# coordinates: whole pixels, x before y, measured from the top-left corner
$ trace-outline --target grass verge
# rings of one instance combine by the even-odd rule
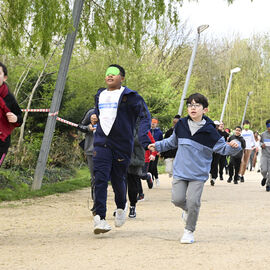
[[[13,188],[8,188],[0,189],[0,201],[12,201],[30,198],[41,197],[55,194],[60,193],[64,193],[84,188],[90,186],[90,179],[89,181],[90,176],[88,168],[84,167],[76,172],[76,176],[68,180],[63,181],[54,183],[47,184],[43,184],[40,190],[32,191],[30,186],[25,183],[21,183],[13,184]],[[159,174],[165,173],[165,167],[163,162],[159,162],[158,168]]]
[[[77,170],[75,177],[65,181],[50,184],[46,184],[42,185],[41,189],[33,191],[31,189],[27,184],[23,183],[18,184],[14,185],[12,189],[10,188],[0,189],[0,201],[11,201],[29,198],[40,197],[54,194],[59,193],[63,193],[79,189],[90,186],[90,182],[89,177],[90,179],[89,171],[87,167]]]

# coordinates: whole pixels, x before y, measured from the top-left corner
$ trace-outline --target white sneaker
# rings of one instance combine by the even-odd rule
[[[126,211],[122,209],[118,209],[116,210],[115,221],[115,227],[120,227],[125,223],[126,215]]]
[[[94,234],[106,233],[107,232],[111,230],[111,226],[107,223],[105,219],[100,219],[100,216],[99,215],[95,215],[94,218]]]
[[[157,177],[155,180],[156,182],[156,186],[160,186],[160,181]]]
[[[193,232],[186,229],[184,229],[184,233],[180,241],[182,245],[183,244],[190,244],[194,243],[194,237]]]
[[[182,219],[185,224],[186,224],[188,215],[188,212],[184,210],[182,213]]]

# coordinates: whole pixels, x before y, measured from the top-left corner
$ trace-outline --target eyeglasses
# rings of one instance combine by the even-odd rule
[[[195,104],[188,103],[187,106],[188,108],[192,108],[193,107],[197,109],[198,108],[201,106],[202,106],[202,105],[198,103],[193,103]]]

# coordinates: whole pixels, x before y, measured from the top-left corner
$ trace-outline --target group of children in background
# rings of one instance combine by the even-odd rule
[[[217,131],[229,142],[233,140],[237,140],[240,142],[242,149],[237,155],[226,157],[225,155],[224,157],[227,163],[227,169],[225,163],[219,162],[222,156],[216,153],[213,153],[213,159],[211,164],[210,177],[210,182],[212,186],[214,186],[218,173],[218,167],[219,165],[220,180],[224,180],[223,179],[222,173],[225,167],[226,171],[228,171],[229,177],[227,181],[229,183],[233,182],[235,185],[239,182],[245,182],[244,175],[249,166],[251,171],[261,172],[263,179],[261,182],[262,187],[266,185],[266,192],[270,191],[270,180],[266,180],[268,179],[269,168],[267,167],[270,166],[267,161],[270,157],[267,146],[267,141],[269,132],[268,128],[270,120],[266,120],[266,126],[267,130],[260,135],[257,131],[253,132],[250,128],[250,123],[247,119],[243,123],[243,130],[241,126],[236,126],[231,134],[227,129],[227,135],[222,134],[220,131],[224,129],[224,124],[217,121],[213,121],[216,125]]]

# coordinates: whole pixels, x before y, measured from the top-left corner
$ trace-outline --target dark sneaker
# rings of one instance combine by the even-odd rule
[[[227,181],[229,183],[233,182],[232,181],[232,178],[230,176]]]
[[[270,186],[266,186],[266,191],[269,192],[270,190]]]
[[[144,194],[139,194],[137,198],[137,201],[144,201]]]
[[[244,177],[242,176],[240,176],[240,182],[244,182]]]
[[[224,180],[223,176],[220,176],[220,179],[221,181]]]
[[[211,179],[210,182],[211,186],[214,186],[215,184],[215,179]]]
[[[264,178],[261,180],[261,185],[264,186],[265,186],[266,182],[266,180],[268,179]]]
[[[133,206],[130,207],[129,216],[128,214],[129,218],[136,218],[136,208]]]
[[[152,174],[148,172],[147,175],[147,184],[149,189],[152,189],[153,185],[153,181]]]
[[[236,180],[233,181],[234,184],[238,184],[238,181]]]

